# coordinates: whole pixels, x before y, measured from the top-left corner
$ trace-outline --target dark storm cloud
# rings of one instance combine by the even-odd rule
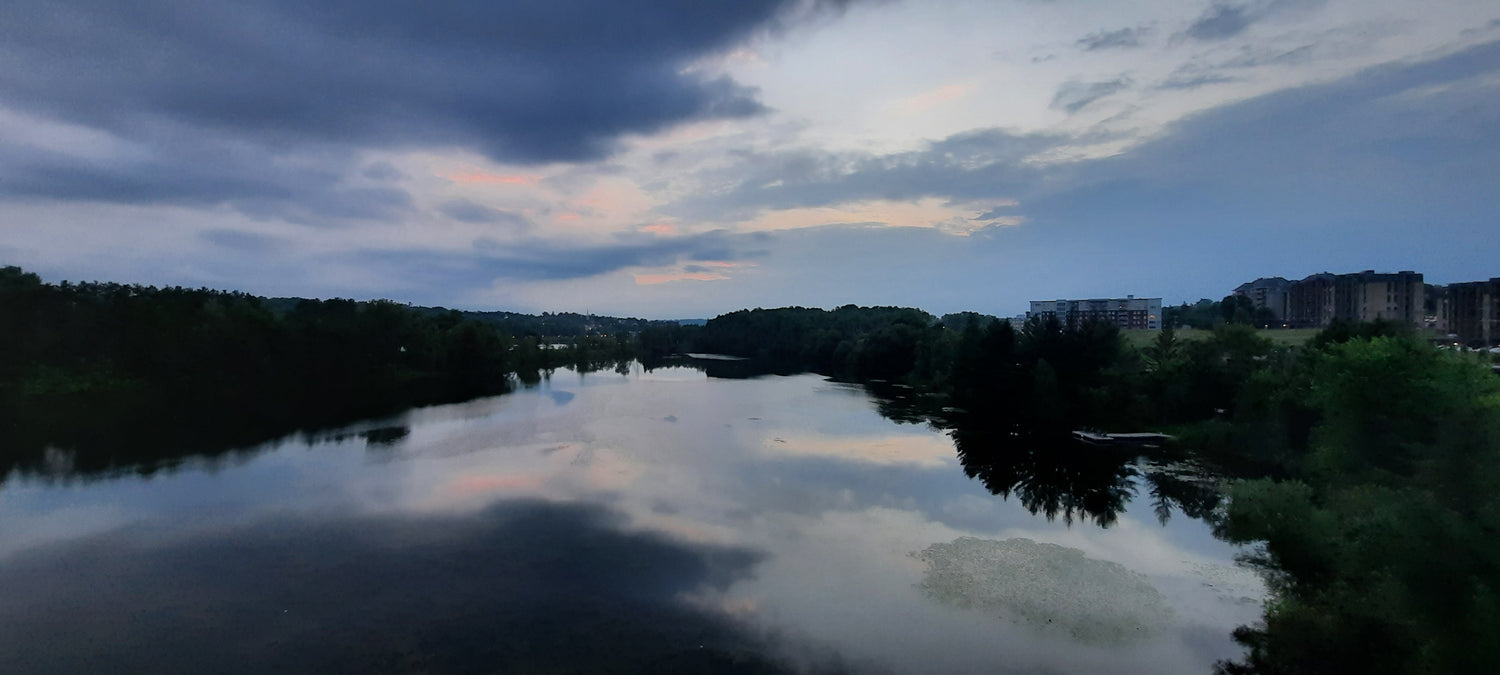
[[[1127,78],[1118,78],[1113,80],[1092,82],[1071,81],[1059,86],[1050,105],[1051,109],[1067,111],[1071,115],[1096,102],[1129,88],[1133,83]]]
[[[1149,27],[1130,27],[1109,31],[1101,31],[1087,35],[1077,41],[1077,45],[1085,51],[1093,51],[1116,48],[1132,48],[1141,46],[1141,40],[1150,31]]]
[[[529,227],[528,221],[523,217],[517,214],[485,206],[466,199],[454,199],[443,204],[438,208],[442,214],[452,219],[462,222],[478,224],[503,224],[518,229],[523,229]]]
[[[130,132],[149,122],[165,121],[196,129],[251,137],[267,143],[348,142],[363,144],[456,143],[477,145],[495,159],[516,162],[595,159],[607,154],[618,135],[654,131],[683,120],[751,115],[762,110],[750,91],[723,79],[706,79],[679,71],[691,61],[743,38],[776,17],[783,1],[755,0],[717,5],[689,2],[622,3],[605,0],[546,3],[465,2],[424,4],[385,0],[349,0],[312,3],[272,0],[226,4],[160,0],[124,4],[107,0],[13,0],[0,23],[0,51],[7,66],[0,74],[0,94],[9,105],[95,127]]]
[[[331,219],[388,219],[405,211],[412,201],[406,191],[389,186],[352,184],[344,174],[350,160],[348,152],[302,153],[281,155],[268,148],[214,137],[177,137],[166,133],[130,144],[130,149],[112,154],[85,157],[24,145],[24,139],[0,139],[0,197],[70,201],[96,201],[142,205],[228,206],[254,216],[275,216],[295,222],[327,222]],[[140,151],[141,145],[152,146],[149,151]]]
[[[1229,2],[1222,0],[1215,1],[1179,35],[1201,41],[1217,41],[1237,36],[1245,32],[1252,24],[1279,13],[1315,9],[1325,4],[1326,0],[1253,0],[1249,2]]]
[[[652,132],[695,119],[753,116],[764,110],[752,91],[724,78],[705,78],[684,67],[762,30],[774,30],[822,8],[840,9],[840,3],[776,0],[712,3],[671,0],[628,4],[611,0],[415,3],[387,0],[196,2],[185,0],[11,0],[0,9],[0,105],[39,119],[100,130],[130,149],[127,160],[22,151],[19,138],[1,139],[0,174],[5,195],[140,203],[309,202],[291,210],[377,216],[394,205],[389,193],[361,208],[367,194],[339,195],[343,174],[359,174],[351,159],[360,149],[450,145],[476,148],[494,160],[512,163],[595,160],[611,153],[621,135]],[[366,180],[389,181],[399,176],[377,165],[364,170]],[[305,176],[309,159],[319,175]]]

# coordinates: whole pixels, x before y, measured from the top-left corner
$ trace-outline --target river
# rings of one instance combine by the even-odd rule
[[[61,452],[51,473],[11,476],[0,489],[0,672],[1103,672],[1118,673],[1209,672],[1215,660],[1239,655],[1229,632],[1260,617],[1265,588],[1205,523],[1161,496],[1177,470],[1141,460],[1106,458],[1103,471],[1006,466],[1004,471],[961,462],[950,435],[927,424],[893,421],[863,388],[809,375],[717,379],[691,368],[632,367],[623,373],[558,371],[538,384],[506,395],[420,409],[317,434],[296,434],[240,452],[183,461],[149,475],[72,476]],[[1106,486],[1078,485],[1102,474]]]

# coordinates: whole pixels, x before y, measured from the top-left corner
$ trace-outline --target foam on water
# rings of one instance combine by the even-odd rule
[[[1143,577],[1116,563],[1088,558],[1079,550],[1018,537],[1001,541],[962,537],[950,543],[936,543],[913,555],[929,566],[919,589],[930,598],[949,605],[980,611],[1046,631],[1058,631],[1081,642],[1099,645],[1127,644],[1155,637],[1173,616],[1161,593]]]

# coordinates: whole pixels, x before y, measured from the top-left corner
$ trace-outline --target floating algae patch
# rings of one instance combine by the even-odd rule
[[[929,567],[918,588],[927,596],[942,603],[998,615],[1045,630],[1058,631],[1089,644],[1113,645],[1141,641],[1156,635],[1173,614],[1160,593],[1144,577],[1116,563],[1088,558],[1080,550],[1018,538],[1001,541],[962,537],[950,543],[936,543],[913,555]]]

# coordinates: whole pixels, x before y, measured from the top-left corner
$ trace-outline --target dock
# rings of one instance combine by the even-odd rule
[[[1146,432],[1136,433],[1104,433],[1081,430],[1076,430],[1071,433],[1076,440],[1092,445],[1105,446],[1137,447],[1144,446],[1156,446],[1176,439],[1168,434]]]

